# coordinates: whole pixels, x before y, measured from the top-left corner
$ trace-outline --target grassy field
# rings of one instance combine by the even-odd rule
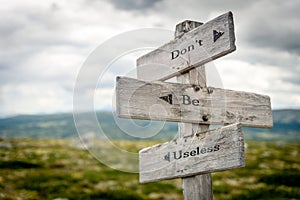
[[[9,140],[5,139],[0,141],[0,199],[70,199],[82,199],[86,200],[91,199],[129,199],[133,200],[138,199],[154,199],[158,200],[167,199],[182,199],[181,180],[179,179],[146,184],[142,185],[138,183],[138,174],[126,173],[114,170],[102,164],[92,157],[88,151],[76,148],[72,145],[72,141],[68,140],[41,139],[35,140],[29,139]],[[222,172],[213,173],[213,190],[215,199],[289,199],[300,199],[300,143],[272,142],[256,142],[246,141],[247,145],[246,152],[246,168],[238,169]],[[121,145],[121,146],[137,152],[139,148],[149,146],[149,143],[123,141],[114,143]]]

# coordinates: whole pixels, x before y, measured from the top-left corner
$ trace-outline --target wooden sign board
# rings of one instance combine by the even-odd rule
[[[222,128],[181,138],[179,138],[169,142],[142,149],[139,153],[140,183],[143,183],[188,176],[237,168],[245,166],[244,155],[244,144],[243,135],[240,126],[237,124],[222,127]]]
[[[158,81],[154,82],[148,82],[130,78],[122,77],[117,77],[116,94],[116,98],[117,116],[126,118],[161,120],[180,122],[185,122],[207,124],[227,124],[240,123],[245,126],[266,128],[273,126],[272,114],[270,102],[270,98],[265,95],[261,95],[253,93],[235,91],[216,88],[201,88],[195,85],[162,82]]]
[[[137,78],[143,80],[166,80],[186,71],[232,52],[236,49],[235,44],[234,26],[232,13],[228,12],[186,33],[181,37],[172,41],[141,57],[137,61]]]

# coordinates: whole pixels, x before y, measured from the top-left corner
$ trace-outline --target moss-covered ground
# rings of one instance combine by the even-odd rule
[[[138,174],[127,173],[118,171],[110,168],[102,164],[91,156],[91,154],[86,150],[75,148],[70,140],[40,139],[17,139],[7,140],[0,140],[0,143],[10,145],[2,145],[0,151],[0,199],[66,199],[70,200],[75,199],[107,199],[111,200],[116,199],[124,200],[147,199],[159,200],[166,199],[182,199],[181,180],[179,179],[146,184],[139,184],[138,178]],[[300,199],[300,143],[272,142],[256,142],[246,141],[247,146],[246,151],[246,166],[245,168],[213,173],[213,185],[214,199],[288,199]],[[137,152],[142,147],[149,146],[149,142],[145,143],[128,141],[114,142],[121,146]]]

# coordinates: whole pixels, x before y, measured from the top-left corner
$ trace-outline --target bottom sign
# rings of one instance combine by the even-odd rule
[[[171,179],[181,177],[185,177],[200,174],[226,170],[229,169],[243,167],[245,166],[244,155],[244,141],[242,132],[239,124],[234,124],[228,126],[182,138],[176,139],[169,142],[142,149],[139,153],[140,179],[140,183],[152,182],[160,180]]]

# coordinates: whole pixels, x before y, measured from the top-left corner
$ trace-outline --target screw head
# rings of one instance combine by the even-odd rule
[[[213,89],[210,87],[208,87],[207,90],[208,94],[209,94],[213,93]]]
[[[204,122],[208,121],[208,116],[207,115],[203,115],[202,117],[203,121],[206,121]]]
[[[194,92],[195,90],[196,92],[200,90],[201,89],[199,85],[193,85]]]

